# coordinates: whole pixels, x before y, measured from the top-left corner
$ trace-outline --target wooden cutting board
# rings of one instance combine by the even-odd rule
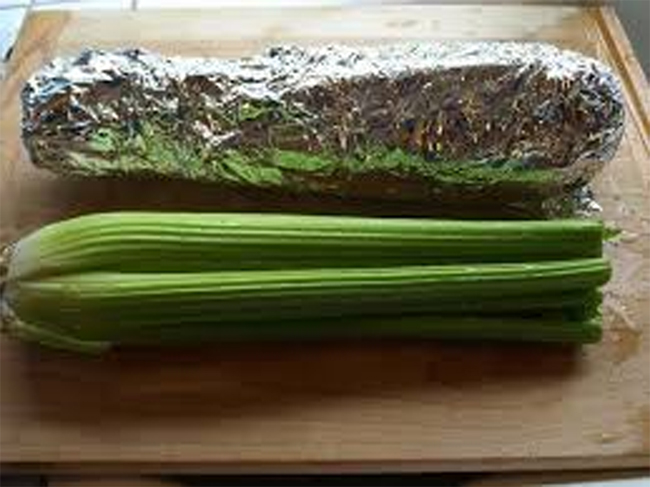
[[[626,135],[617,155],[594,185],[606,219],[624,230],[622,241],[607,248],[616,268],[605,308],[606,331],[603,343],[577,350],[545,346],[468,345],[416,342],[212,346],[192,350],[128,351],[93,359],[43,350],[0,338],[1,393],[0,400],[1,457],[4,468],[52,471],[165,471],[266,472],[468,470],[625,467],[647,465],[650,451],[650,239],[650,160],[647,85],[617,20],[607,8],[445,6],[349,9],[99,12],[38,13],[29,17],[14,51],[0,99],[1,182],[0,191],[2,243],[6,243],[47,222],[93,210],[139,208],[285,209],[298,204],[309,210],[337,211],[334,202],[256,199],[193,184],[70,180],[31,167],[19,142],[19,92],[26,77],[54,55],[77,53],[81,48],[141,46],[169,54],[231,56],[254,53],[270,43],[383,42],[410,39],[511,39],[548,41],[598,57],[616,69],[624,85],[628,111]]]

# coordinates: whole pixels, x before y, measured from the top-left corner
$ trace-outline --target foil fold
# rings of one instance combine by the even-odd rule
[[[223,167],[236,153],[263,166],[278,164],[269,154],[273,150],[309,155],[324,154],[338,168],[323,168],[318,177],[342,171],[351,178],[366,164],[368,153],[397,150],[417,157],[423,174],[441,164],[453,163],[511,171],[554,170],[566,188],[586,183],[616,151],[623,133],[624,117],[623,98],[618,80],[604,64],[583,55],[540,43],[498,42],[445,42],[356,47],[337,45],[318,47],[275,46],[256,56],[238,59],[167,57],[138,49],[109,52],[89,49],[74,58],[58,58],[30,77],[23,91],[23,139],[34,163],[58,172],[94,175],[151,173],[167,177],[214,181],[230,180],[236,184],[271,184],[263,178],[246,177],[232,169],[226,176]]]

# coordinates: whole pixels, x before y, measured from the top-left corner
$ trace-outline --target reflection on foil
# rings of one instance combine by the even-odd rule
[[[344,181],[368,173],[424,179],[437,183],[470,177],[474,187],[495,185],[494,173],[511,174],[515,185],[520,181],[548,183],[549,173],[555,185],[546,185],[548,192],[584,185],[616,149],[622,136],[624,110],[619,84],[608,68],[593,59],[545,44],[505,42],[391,44],[377,47],[310,47],[276,46],[257,56],[240,59],[210,59],[166,57],[136,49],[114,52],[88,50],[73,59],[56,59],[28,80],[23,92],[23,136],[34,163],[61,172],[96,175],[151,173],[164,176],[262,186],[307,187],[314,190],[346,191]]]

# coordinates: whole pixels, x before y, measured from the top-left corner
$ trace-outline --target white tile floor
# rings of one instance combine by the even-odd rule
[[[135,0],[34,0],[32,9],[39,10],[54,9],[59,10],[64,9],[64,10],[88,8],[89,9],[131,9],[135,4]]]
[[[5,9],[14,7],[27,6],[32,2],[29,0],[0,0],[0,9]]]
[[[267,0],[163,0],[137,0],[137,7],[141,9],[154,8],[162,9],[199,8],[232,7],[237,7],[241,8],[250,7],[278,6],[287,7],[305,7],[328,6],[355,5],[373,3],[378,3],[377,1],[369,0]]]

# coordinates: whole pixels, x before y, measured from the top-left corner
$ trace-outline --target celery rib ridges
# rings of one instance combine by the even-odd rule
[[[599,321],[600,288],[610,278],[610,266],[602,256],[603,225],[599,222],[586,220],[522,221],[460,221],[254,214],[127,212],[89,215],[46,226],[17,242],[9,253],[9,265],[2,292],[2,304],[6,328],[16,336],[55,347],[86,351],[103,350],[111,344],[149,343],[160,344],[246,339],[307,339],[353,337],[402,337],[547,341],[579,343],[598,341],[601,332]]]
[[[464,263],[508,262],[598,257],[602,252],[602,226],[599,222],[577,220],[481,222],[414,219],[391,219],[348,217],[250,214],[213,214],[126,212],[84,216],[45,227],[18,244],[11,278],[87,270],[146,272],[199,272],[215,270],[278,269],[313,267],[376,267],[402,265]]]

